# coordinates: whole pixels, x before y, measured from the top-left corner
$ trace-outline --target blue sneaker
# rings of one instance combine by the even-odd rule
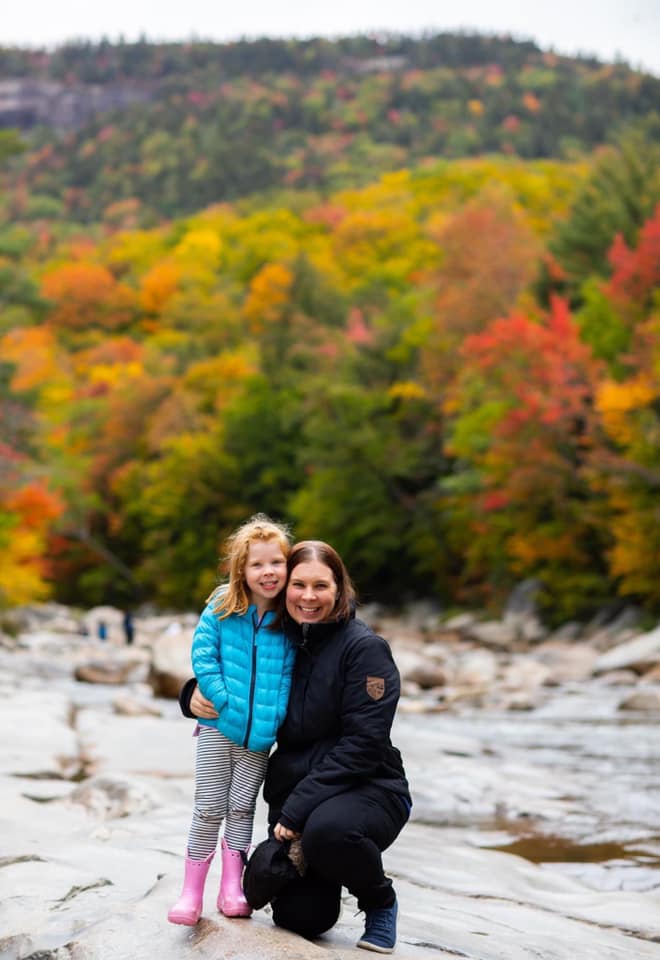
[[[396,899],[391,907],[385,908],[378,908],[366,911],[365,929],[361,939],[357,942],[356,946],[379,953],[388,954],[393,952],[396,942],[396,925],[398,908]]]

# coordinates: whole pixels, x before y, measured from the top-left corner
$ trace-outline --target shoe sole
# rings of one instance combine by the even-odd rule
[[[378,946],[370,942],[363,940],[359,940],[356,945],[357,947],[376,952],[383,954],[390,954],[394,952],[394,947],[384,947]]]
[[[228,904],[222,904],[221,902],[217,902],[216,906],[219,913],[229,918],[249,918],[252,914],[253,910],[251,906],[247,904],[236,906],[231,906]]]
[[[168,922],[179,925],[194,926],[198,923],[199,917],[196,919],[191,918],[189,915],[173,914],[168,914]]]

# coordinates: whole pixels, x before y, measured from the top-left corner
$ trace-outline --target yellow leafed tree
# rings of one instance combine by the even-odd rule
[[[6,496],[0,502],[0,606],[14,606],[44,599],[49,595],[50,589],[47,579],[48,568],[44,553],[50,522],[62,512],[62,505],[57,497],[40,484],[34,483],[25,486],[14,493]]]

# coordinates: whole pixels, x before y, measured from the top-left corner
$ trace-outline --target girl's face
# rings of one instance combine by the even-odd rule
[[[309,623],[322,622],[331,618],[337,600],[338,588],[331,569],[320,561],[313,560],[297,564],[291,572],[286,591],[286,610],[297,623]]]
[[[252,541],[249,546],[245,564],[244,577],[251,602],[257,606],[258,610],[262,611],[272,607],[275,598],[283,588],[286,580],[286,559],[277,538],[268,541],[258,540]]]

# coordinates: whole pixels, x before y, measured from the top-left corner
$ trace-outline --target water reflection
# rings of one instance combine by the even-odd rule
[[[516,839],[508,843],[495,845],[489,848],[516,855],[535,863],[568,862],[593,863],[628,860],[648,866],[660,867],[660,856],[654,855],[644,848],[610,842],[580,844],[561,837],[535,835]],[[652,841],[660,841],[660,837],[647,838]]]

